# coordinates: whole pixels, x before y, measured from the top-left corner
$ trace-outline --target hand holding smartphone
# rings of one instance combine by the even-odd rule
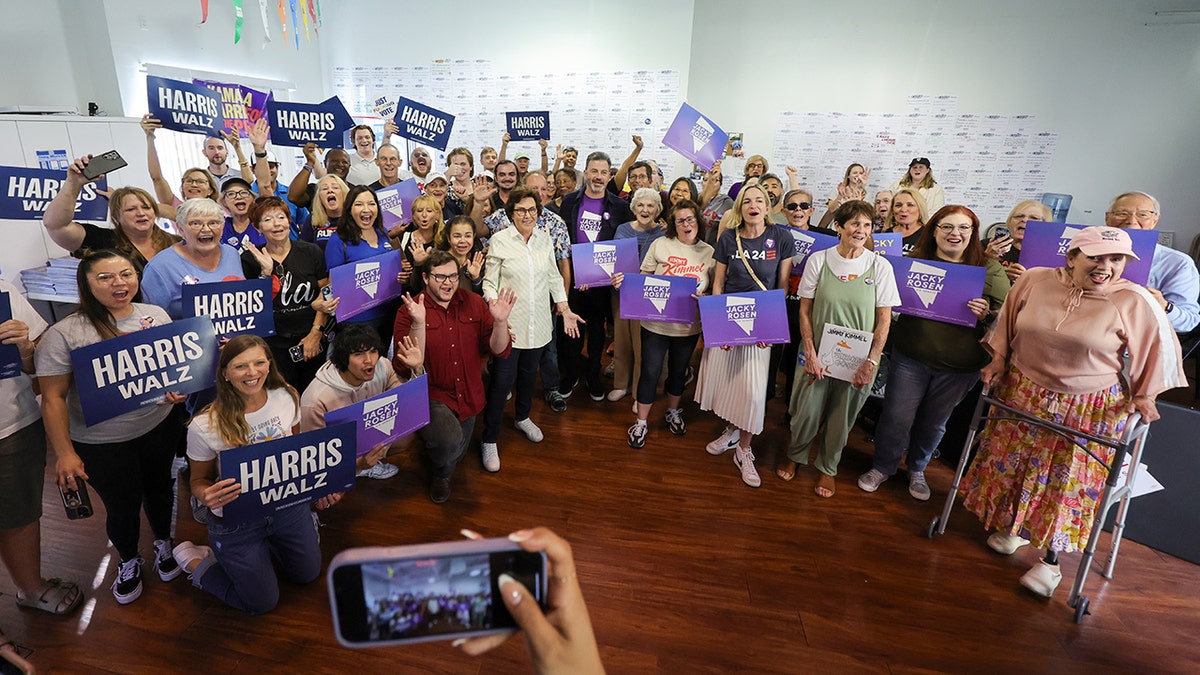
[[[348,647],[383,646],[515,632],[517,625],[500,597],[499,579],[502,573],[522,582],[534,595],[535,601],[545,609],[547,594],[547,567],[545,553],[526,551],[506,538],[405,546],[350,549],[335,556],[327,573],[335,630],[339,642]]]
[[[115,149],[92,157],[82,172],[82,175],[89,180],[96,180],[100,176],[127,166],[127,163]]]

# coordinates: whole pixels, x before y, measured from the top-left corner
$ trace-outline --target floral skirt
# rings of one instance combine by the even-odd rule
[[[978,452],[959,489],[965,494],[964,506],[980,518],[986,529],[996,529],[1012,535],[1026,529],[1033,545],[1068,553],[1085,547],[1093,527],[1097,503],[1108,474],[1106,468],[1078,446],[1053,432],[1021,421],[992,420],[981,434]],[[1023,376],[1017,368],[1010,365],[997,389],[996,397],[1007,404],[1051,422],[1098,436],[1117,438],[1122,434],[1129,414],[1126,410],[1129,399],[1121,383],[1094,393],[1064,394],[1045,389]],[[1114,450],[1091,442],[1089,449],[1109,464]]]

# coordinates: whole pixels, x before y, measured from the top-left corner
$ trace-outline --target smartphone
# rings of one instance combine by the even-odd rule
[[[321,287],[321,295],[325,301],[331,301],[333,298],[333,293],[331,283]]]
[[[89,180],[94,180],[100,176],[125,167],[127,163],[115,149],[99,155],[93,156],[82,172],[83,176]]]
[[[993,240],[999,239],[1005,237],[1009,237],[1011,233],[1009,228],[1004,226],[1000,226],[995,228],[993,235]]]
[[[88,518],[93,515],[94,511],[91,504],[85,481],[80,476],[75,476],[74,479],[76,487],[74,490],[59,486],[60,495],[68,518],[72,520]]]
[[[498,577],[505,572],[529,588],[545,611],[547,594],[547,567],[544,552],[527,552],[506,538],[393,547],[352,548],[336,555],[330,564],[327,576],[336,638],[345,647],[357,648],[453,639],[514,631],[517,627],[500,596]]]
[[[305,361],[302,345],[297,344],[289,348],[289,354],[292,361],[298,363]]]

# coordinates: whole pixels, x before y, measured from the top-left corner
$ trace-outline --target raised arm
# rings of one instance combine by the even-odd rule
[[[239,136],[236,132],[226,130],[220,134],[233,148],[237,158],[241,177],[249,183],[254,183],[254,172],[249,162],[244,155]]]
[[[643,148],[643,141],[640,135],[633,135],[632,140],[634,144],[634,148],[619,168],[614,178],[618,191],[623,187],[626,181],[628,172],[639,156]]]
[[[541,160],[541,172],[546,173],[548,169],[548,160],[547,151],[548,141],[544,140],[539,140],[538,143],[540,148]],[[553,184],[553,178],[551,175],[548,179]]]
[[[52,241],[57,245],[69,251],[74,251],[82,245],[86,232],[81,224],[73,221],[75,206],[84,185],[91,182],[82,175],[82,171],[91,159],[92,155],[86,155],[75,160],[68,168],[66,178],[62,184],[58,193],[48,206],[43,216],[43,224]]]
[[[722,181],[721,164],[721,160],[717,160],[713,164],[710,169],[706,174],[702,182],[701,191],[698,197],[699,201],[699,206],[703,209],[715,198],[720,191]]]
[[[269,165],[266,156],[266,145],[269,138],[269,127],[265,118],[260,118],[255,124],[249,134],[254,154],[253,179],[252,183],[257,182],[260,196],[269,196],[269,192],[264,195],[264,191],[271,181]]]
[[[552,171],[556,173],[559,169],[561,165],[562,161],[562,145],[560,144],[556,146],[556,157],[554,162]],[[553,183],[553,174],[549,178]]]
[[[506,157],[507,146],[511,139],[510,134],[506,131],[502,138],[502,142],[500,147],[497,161],[500,162],[504,161]]]
[[[161,203],[168,205],[173,205],[176,197],[162,173],[160,161],[156,148],[154,135],[156,130],[162,127],[161,122],[152,115],[148,114],[141,119],[140,125],[146,135],[147,151],[147,162],[148,170],[155,192],[156,199]]]
[[[311,204],[307,191],[310,176],[317,176],[318,181],[323,175],[323,167],[319,167],[317,159],[317,148],[315,144],[310,142],[305,145],[303,149],[306,164],[295,175],[288,187],[287,200],[299,207],[307,207]]]

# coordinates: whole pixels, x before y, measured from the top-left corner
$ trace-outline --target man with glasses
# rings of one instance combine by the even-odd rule
[[[1166,313],[1177,333],[1189,333],[1200,324],[1200,276],[1195,263],[1188,255],[1157,243],[1146,287]],[[1112,202],[1105,215],[1106,226],[1126,229],[1154,230],[1157,226],[1161,213],[1158,200],[1144,192],[1130,191],[1117,196]]]
[[[517,295],[505,288],[491,304],[469,290],[459,288],[459,266],[447,251],[435,250],[430,253],[424,278],[425,288],[415,299],[405,295],[405,306],[397,312],[393,337],[397,344],[405,337],[412,335],[423,353],[429,391],[430,423],[417,432],[433,467],[429,495],[434,503],[444,503],[450,496],[450,478],[471,439],[476,417],[484,409],[486,398],[481,369],[490,355],[505,359],[511,351],[511,339],[507,322]],[[407,366],[397,360],[394,365],[398,373],[407,374]],[[438,345],[437,349],[427,349],[425,345]]]

